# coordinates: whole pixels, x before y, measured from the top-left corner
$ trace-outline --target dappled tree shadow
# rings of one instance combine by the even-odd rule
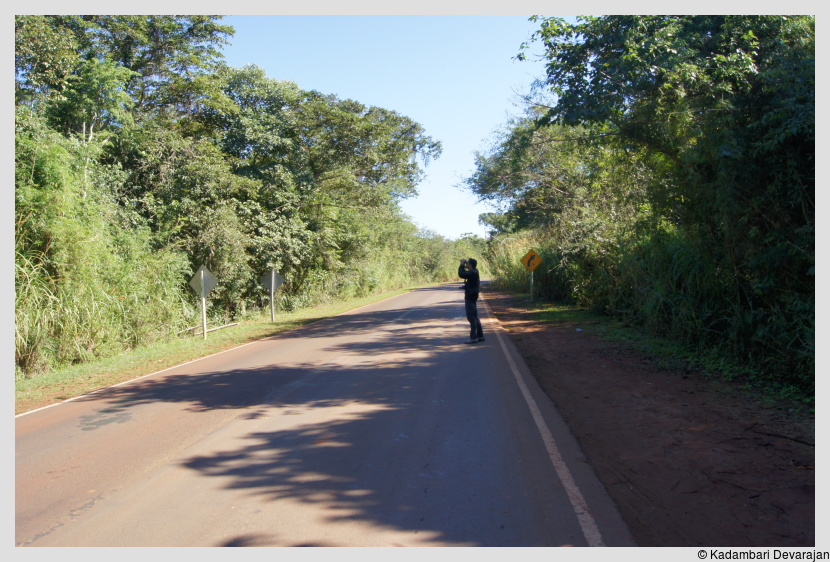
[[[304,363],[278,364],[263,365],[255,368],[226,370],[214,372],[199,372],[199,361],[176,369],[173,373],[133,382],[127,385],[102,389],[79,400],[107,400],[114,404],[110,412],[144,403],[173,402],[191,403],[194,411],[204,410],[246,408],[262,403],[272,404],[279,391],[320,366],[311,360]],[[456,352],[456,346],[467,334],[467,322],[459,319],[463,316],[463,305],[454,303],[377,312],[349,313],[317,322],[267,339],[333,338],[338,335],[368,335],[381,332],[378,327],[391,323],[395,328],[383,333],[383,337],[365,341],[333,343],[325,349],[336,352],[360,354],[369,352],[389,367],[397,366],[386,356],[397,353],[420,354],[422,361],[436,363],[442,354]],[[446,335],[439,338],[425,336],[423,331],[435,326],[447,328]],[[429,290],[448,290],[445,286]],[[358,398],[345,395],[344,399]],[[447,318],[455,320],[448,325]]]
[[[483,546],[521,546],[546,544],[540,535],[527,534],[529,514],[521,500],[523,484],[518,483],[516,492],[505,493],[503,464],[517,465],[518,454],[492,459],[492,451],[507,452],[492,419],[488,422],[487,406],[474,390],[466,390],[464,400],[449,399],[450,410],[441,403],[446,396],[440,382],[430,377],[431,366],[403,367],[374,367],[368,375],[364,367],[338,369],[325,380],[338,379],[338,383],[322,384],[322,396],[307,402],[291,401],[292,405],[263,413],[268,416],[297,416],[284,429],[253,431],[242,436],[242,445],[182,460],[182,466],[218,480],[227,489],[244,491],[248,496],[265,503],[287,500],[316,507],[326,521],[333,523],[362,521],[380,528],[404,531],[433,544]],[[339,412],[323,421],[314,421],[308,413],[327,407]],[[342,390],[355,384],[363,389],[348,397]],[[386,377],[395,378],[395,391],[378,381]],[[411,410],[423,410],[424,415],[412,426]],[[434,393],[423,387],[436,384]]]
[[[476,373],[492,360],[488,345],[464,346],[467,329],[462,304],[441,304],[382,312],[358,312],[325,320],[278,337],[287,339],[330,337],[337,334],[366,335],[358,338],[334,338],[324,347],[336,360],[329,363],[274,364],[217,372],[198,373],[198,363],[171,374],[108,389],[94,397],[111,401],[110,416],[144,403],[173,402],[188,404],[190,410],[240,409],[238,420],[259,420],[261,429],[242,434],[238,446],[180,460],[181,466],[218,481],[226,489],[239,490],[263,503],[286,500],[319,507],[329,522],[362,521],[381,528],[414,533],[428,544],[541,546],[547,543],[526,506],[527,492],[521,485],[515,492],[504,486],[507,465],[516,467],[518,455],[491,411],[498,406],[498,392],[481,392],[483,382]],[[275,539],[255,534],[226,538],[222,546],[265,546]],[[331,408],[331,415],[310,415]],[[447,286],[430,290],[457,291]],[[493,458],[492,450],[505,456]],[[307,546],[324,544],[313,540]]]

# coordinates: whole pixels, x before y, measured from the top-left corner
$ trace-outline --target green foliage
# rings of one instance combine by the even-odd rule
[[[51,335],[53,331],[54,306],[58,300],[53,291],[53,287],[45,267],[35,257],[16,252],[15,257],[15,366],[25,372],[39,372],[48,368],[54,349]]]
[[[132,104],[132,100],[125,91],[125,86],[132,73],[127,69],[114,65],[111,61],[91,59],[80,62],[77,66],[75,72],[66,79],[66,86],[61,92],[50,99],[48,109],[54,128],[61,131],[78,134],[84,141],[91,141],[96,132],[130,121],[129,109]]]
[[[220,324],[254,315],[269,304],[258,279],[273,266],[286,280],[278,295],[282,309],[290,309],[424,283],[454,279],[460,249],[467,253],[483,245],[466,240],[457,242],[419,231],[399,210],[398,201],[415,193],[425,165],[442,150],[416,122],[394,111],[301,89],[294,83],[270,79],[256,66],[234,69],[221,66],[217,49],[233,29],[216,23],[217,16],[118,16],[16,16],[15,245],[15,340],[17,375],[31,378],[54,368],[132,349],[176,334],[199,323],[200,303],[187,281],[204,264],[220,281],[207,299],[209,321]]]
[[[56,365],[76,362],[134,347],[178,328],[181,289],[176,285],[184,264],[179,254],[167,251],[151,252],[146,231],[136,230],[125,234],[121,224],[121,213],[110,190],[110,182],[118,180],[119,173],[94,161],[95,146],[58,135],[47,127],[43,119],[22,107],[18,109],[16,139],[15,327],[17,367],[26,373],[35,373]]]
[[[210,92],[206,92],[204,77],[216,69],[221,57],[218,48],[227,43],[227,38],[233,34],[233,28],[216,23],[220,16],[206,15],[177,16],[161,15],[99,15],[95,16],[81,16],[81,23],[68,30],[75,33],[86,58],[109,59],[119,66],[131,72],[133,77],[128,85],[128,92],[135,102],[138,110],[145,114],[153,114],[165,118],[173,118],[190,113],[202,105],[209,104]]]
[[[502,233],[489,249],[507,286],[521,287],[520,255],[532,246],[546,260],[536,272],[538,293],[618,315],[653,332],[704,348],[726,350],[765,380],[812,389],[814,370],[815,165],[814,148],[815,21],[809,16],[605,16],[581,18],[573,25],[557,18],[536,18],[541,27],[535,36],[546,48],[547,76],[539,85],[555,95],[555,102],[542,104],[524,119],[511,123],[488,155],[478,157],[476,171],[466,184],[478,196],[501,204],[505,212],[482,218]]]
[[[32,103],[41,94],[53,89],[60,90],[64,86],[73,69],[80,59],[77,49],[78,45],[73,35],[65,32],[60,24],[61,16],[27,15],[16,15],[15,20],[15,95],[17,103]]]

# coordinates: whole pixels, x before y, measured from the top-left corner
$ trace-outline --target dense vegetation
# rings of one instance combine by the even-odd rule
[[[470,237],[455,242],[419,229],[400,211],[399,201],[415,193],[426,163],[440,155],[441,147],[416,122],[394,111],[299,88],[295,83],[268,78],[258,67],[231,68],[223,63],[219,49],[234,33],[215,16],[15,16],[15,352],[17,376],[34,376],[55,367],[133,348],[198,324],[198,301],[187,281],[203,263],[220,281],[209,297],[209,315],[214,322],[230,321],[260,312],[268,303],[258,279],[272,267],[285,277],[280,304],[284,310],[418,283],[454,279],[457,256],[479,252],[483,241]]]
[[[536,293],[604,311],[703,350],[716,350],[744,364],[754,377],[800,394],[812,392],[814,381],[815,195],[815,20],[809,16],[609,16],[579,18],[573,25],[556,18],[532,18],[540,25],[532,40],[543,44],[547,76],[538,82],[532,106],[525,117],[507,124],[500,139],[486,153],[477,155],[476,171],[465,183],[479,198],[499,203],[503,211],[482,217],[500,234],[491,243],[490,263],[502,286],[526,291],[527,275],[518,260],[531,246],[546,260],[534,273]]]
[[[198,300],[186,282],[203,263],[221,280],[209,299],[209,316],[217,324],[258,314],[269,304],[258,278],[272,266],[286,278],[278,303],[285,310],[417,283],[453,279],[458,255],[481,255],[484,241],[472,237],[453,242],[417,228],[400,212],[399,201],[414,194],[428,160],[439,157],[442,148],[416,122],[390,109],[367,106],[269,77],[258,67],[229,68],[219,50],[234,34],[217,16],[15,16],[15,344],[17,376],[34,376],[55,367],[134,348],[198,324]],[[484,261],[504,289],[527,290],[527,274],[518,260],[532,246],[545,260],[535,272],[535,295],[605,311],[672,339],[740,361],[752,375],[782,388],[812,392],[815,366],[815,22],[812,16],[619,16],[585,17],[572,24],[556,18],[532,18],[539,26],[532,41],[543,45],[547,74],[538,81],[526,114],[506,124],[497,142],[478,158],[466,187],[502,210],[481,217],[494,231]]]

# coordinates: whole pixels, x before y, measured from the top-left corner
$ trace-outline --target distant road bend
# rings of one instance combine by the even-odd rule
[[[466,346],[469,327],[464,317],[463,295],[455,283],[417,290],[285,333],[16,417],[16,545],[27,546],[633,546],[631,536],[564,423],[482,301],[480,307],[487,341]]]

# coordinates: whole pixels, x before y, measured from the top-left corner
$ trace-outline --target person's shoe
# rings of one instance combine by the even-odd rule
[[[482,342],[486,340],[485,339],[483,336],[478,338],[478,342]]]
[[[477,342],[481,340],[474,339],[472,339],[464,342],[467,344],[474,344],[479,343]]]

